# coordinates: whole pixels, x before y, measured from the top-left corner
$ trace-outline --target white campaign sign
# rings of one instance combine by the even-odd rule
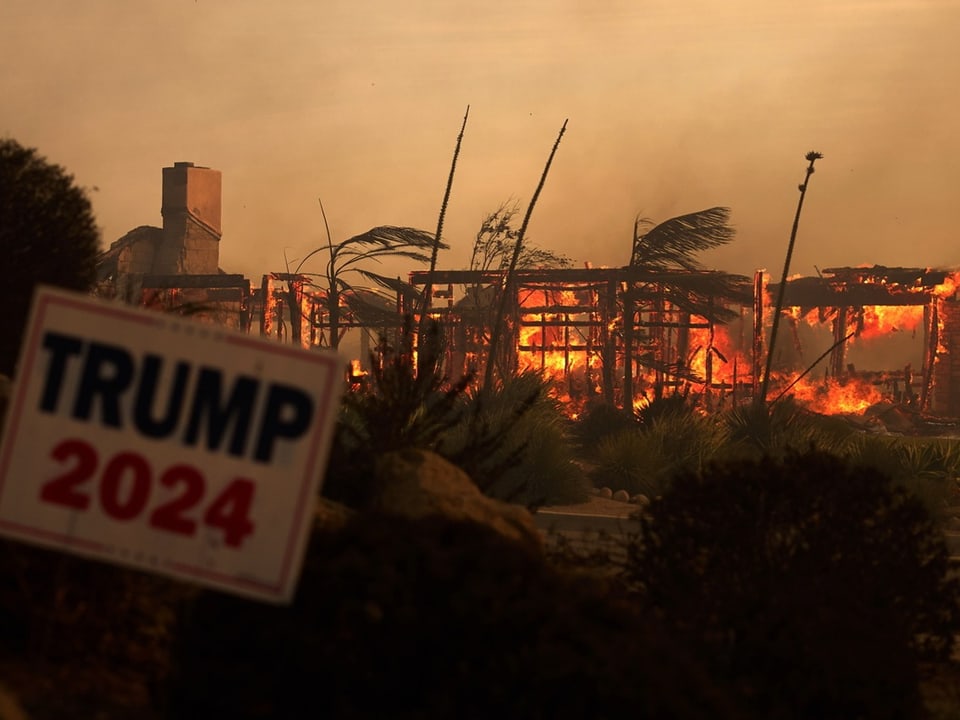
[[[6,419],[0,455],[0,534],[69,552],[178,577],[250,597],[275,602],[290,602],[296,585],[326,463],[342,385],[340,361],[335,353],[306,351],[185,319],[42,287],[35,298]]]

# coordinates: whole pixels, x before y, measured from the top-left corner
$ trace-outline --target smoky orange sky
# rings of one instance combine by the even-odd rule
[[[628,263],[633,220],[638,214],[657,221],[715,205],[730,206],[737,240],[700,258],[711,267],[747,274],[762,266],[779,275],[809,150],[823,152],[806,198],[792,270],[803,275],[836,265],[959,266],[960,252],[955,217],[960,158],[960,0],[692,0],[490,0],[277,0],[4,0],[0,7],[0,134],[36,148],[90,190],[105,246],[139,224],[160,225],[161,168],[183,160],[223,171],[222,268],[256,278],[326,243],[317,198],[323,199],[335,241],[385,223],[434,230],[459,126],[468,103],[471,107],[443,235],[452,248],[440,256],[441,268],[463,268],[483,215],[512,198],[526,208],[563,120],[570,120],[529,228],[530,241],[584,264],[619,266]]]

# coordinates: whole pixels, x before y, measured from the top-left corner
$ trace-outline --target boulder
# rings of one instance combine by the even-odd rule
[[[345,526],[348,521],[355,515],[355,511],[345,505],[323,497],[318,498],[315,517],[316,526],[326,530],[338,530]]]
[[[521,506],[511,504],[483,495],[464,471],[438,455],[428,451],[413,449],[388,453],[379,458],[376,466],[375,489],[371,506],[372,510],[414,518],[436,515],[442,515],[453,519],[474,521],[488,526],[509,538],[542,547],[542,538],[529,511]]]

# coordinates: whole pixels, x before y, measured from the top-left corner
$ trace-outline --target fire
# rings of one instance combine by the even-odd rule
[[[798,382],[789,392],[797,401],[814,411],[823,414],[859,414],[865,411],[868,407],[884,400],[884,395],[877,387],[855,378],[851,378],[843,381],[829,380],[817,382]]]
[[[866,340],[884,336],[892,332],[905,332],[912,333],[922,326],[924,318],[924,306],[909,305],[907,306],[867,306],[863,308],[863,317],[862,328],[858,334],[859,338]]]
[[[599,358],[589,352],[590,344],[586,335],[569,323],[587,318],[592,311],[588,297],[585,303],[574,290],[528,289],[521,298],[521,314],[518,332],[518,371],[538,371],[547,379],[553,381],[553,394],[566,408],[570,417],[576,417],[585,400],[588,383],[594,384],[589,377],[591,371],[597,367]],[[562,308],[561,312],[542,312],[548,308]]]
[[[935,297],[942,298],[953,296],[955,294],[960,283],[960,272],[956,272],[946,276],[943,283],[936,285],[933,289],[932,293]]]
[[[858,413],[881,401],[903,402],[916,396],[909,381],[911,358],[895,369],[867,370],[853,365],[846,353],[857,347],[856,364],[861,366],[865,349],[873,359],[883,356],[881,346],[871,344],[896,335],[909,339],[929,336],[943,324],[927,300],[954,295],[960,287],[960,272],[946,275],[938,286],[897,284],[875,273],[849,279],[850,283],[889,284],[891,303],[918,300],[918,304],[899,304],[856,307],[800,306],[782,308],[789,327],[781,329],[781,375],[774,370],[766,396],[771,400],[785,389],[799,402],[823,414]],[[657,392],[685,386],[708,398],[707,406],[724,407],[728,399],[741,403],[758,391],[764,342],[757,345],[749,316],[742,308],[739,323],[709,325],[705,318],[688,315],[661,299],[660,304],[636,309],[638,324],[631,339],[634,356],[629,369],[634,398],[623,398],[624,404],[641,410]],[[623,355],[617,356],[615,368],[603,368],[602,359],[611,347],[618,347],[627,338],[623,317],[607,317],[602,325],[597,289],[585,284],[572,289],[526,286],[519,297],[520,313],[517,334],[517,370],[537,372],[553,382],[553,395],[567,406],[568,414],[575,417],[586,398],[603,393],[601,377],[611,377],[617,392],[626,385]],[[941,343],[936,352],[922,358],[922,363],[936,362],[945,350]],[[759,292],[768,293],[767,276],[763,272]],[[903,342],[889,355],[904,354]],[[844,345],[830,345],[852,333]],[[833,279],[834,290],[840,290],[839,279]],[[911,295],[923,292],[924,301]],[[769,313],[764,309],[764,318],[769,326]],[[810,374],[797,381],[802,372]]]
[[[576,316],[591,312],[590,306],[582,303],[575,292],[570,290],[556,291],[545,289],[534,289],[528,291],[521,300],[522,311],[519,332],[519,343],[520,347],[519,364],[521,370],[543,370],[548,377],[555,378],[587,366],[586,352],[583,348],[586,339],[566,324]],[[568,312],[547,313],[534,311],[545,307],[564,307]]]
[[[695,328],[690,331],[690,346],[695,351],[690,359],[689,367],[693,374],[706,382],[708,378],[707,365],[709,361],[710,367],[709,380],[714,387],[732,387],[735,380],[735,367],[744,368],[750,367],[750,361],[745,352],[730,335],[729,329],[722,325],[715,325],[711,339],[710,329]]]

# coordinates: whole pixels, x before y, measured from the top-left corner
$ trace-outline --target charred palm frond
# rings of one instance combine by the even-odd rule
[[[362,325],[371,327],[396,328],[398,321],[397,309],[395,300],[377,292],[361,289],[342,293],[342,300],[352,319]]]
[[[417,287],[396,277],[391,277],[364,270],[357,270],[361,276],[370,281],[380,288],[390,291],[389,297],[395,306],[397,297],[400,297],[405,307],[409,308],[418,306],[422,293]]]
[[[676,308],[704,318],[715,323],[725,323],[738,317],[739,313],[727,306],[725,302],[735,305],[749,302],[749,295],[745,295],[743,277],[723,273],[697,274],[672,273],[668,274],[657,274],[655,283],[639,283],[634,286],[632,297],[635,303],[667,301]]]
[[[729,224],[729,208],[715,207],[666,220],[644,232],[641,231],[652,223],[648,220],[638,217],[635,223],[632,255],[630,265],[652,270],[680,268],[693,271],[700,270],[702,265],[693,258],[695,253],[721,246],[733,240],[735,232]]]
[[[309,277],[317,278],[316,287],[326,294],[325,308],[327,317],[325,325],[329,330],[331,346],[337,349],[341,333],[341,302],[344,294],[357,290],[347,279],[351,273],[365,273],[359,265],[366,262],[379,262],[386,257],[394,258],[399,257],[420,262],[428,262],[433,249],[447,247],[428,232],[414,228],[402,226],[378,226],[338,243],[333,242],[325,212],[321,200],[320,205],[327,236],[327,245],[312,251],[301,259],[294,273],[299,274],[307,261],[319,253],[327,252],[327,262],[323,273],[303,273]]]
[[[519,233],[513,226],[513,219],[519,211],[519,206],[516,202],[506,201],[494,211],[485,217],[476,236],[470,262],[469,269],[477,271],[504,271],[508,269]],[[524,239],[518,256],[516,269],[570,268],[574,262],[568,257],[548,249],[541,248]]]
[[[304,264],[312,257],[324,251],[329,252],[325,276],[337,275],[354,267],[357,263],[368,260],[377,261],[384,257],[403,257],[420,262],[427,262],[430,258],[429,253],[434,246],[434,237],[431,233],[415,228],[388,225],[375,227],[365,232],[338,243],[333,243],[329,236],[327,247],[317,248],[306,255],[300,262],[295,272],[299,273]],[[440,248],[447,249],[446,244],[440,243]]]

